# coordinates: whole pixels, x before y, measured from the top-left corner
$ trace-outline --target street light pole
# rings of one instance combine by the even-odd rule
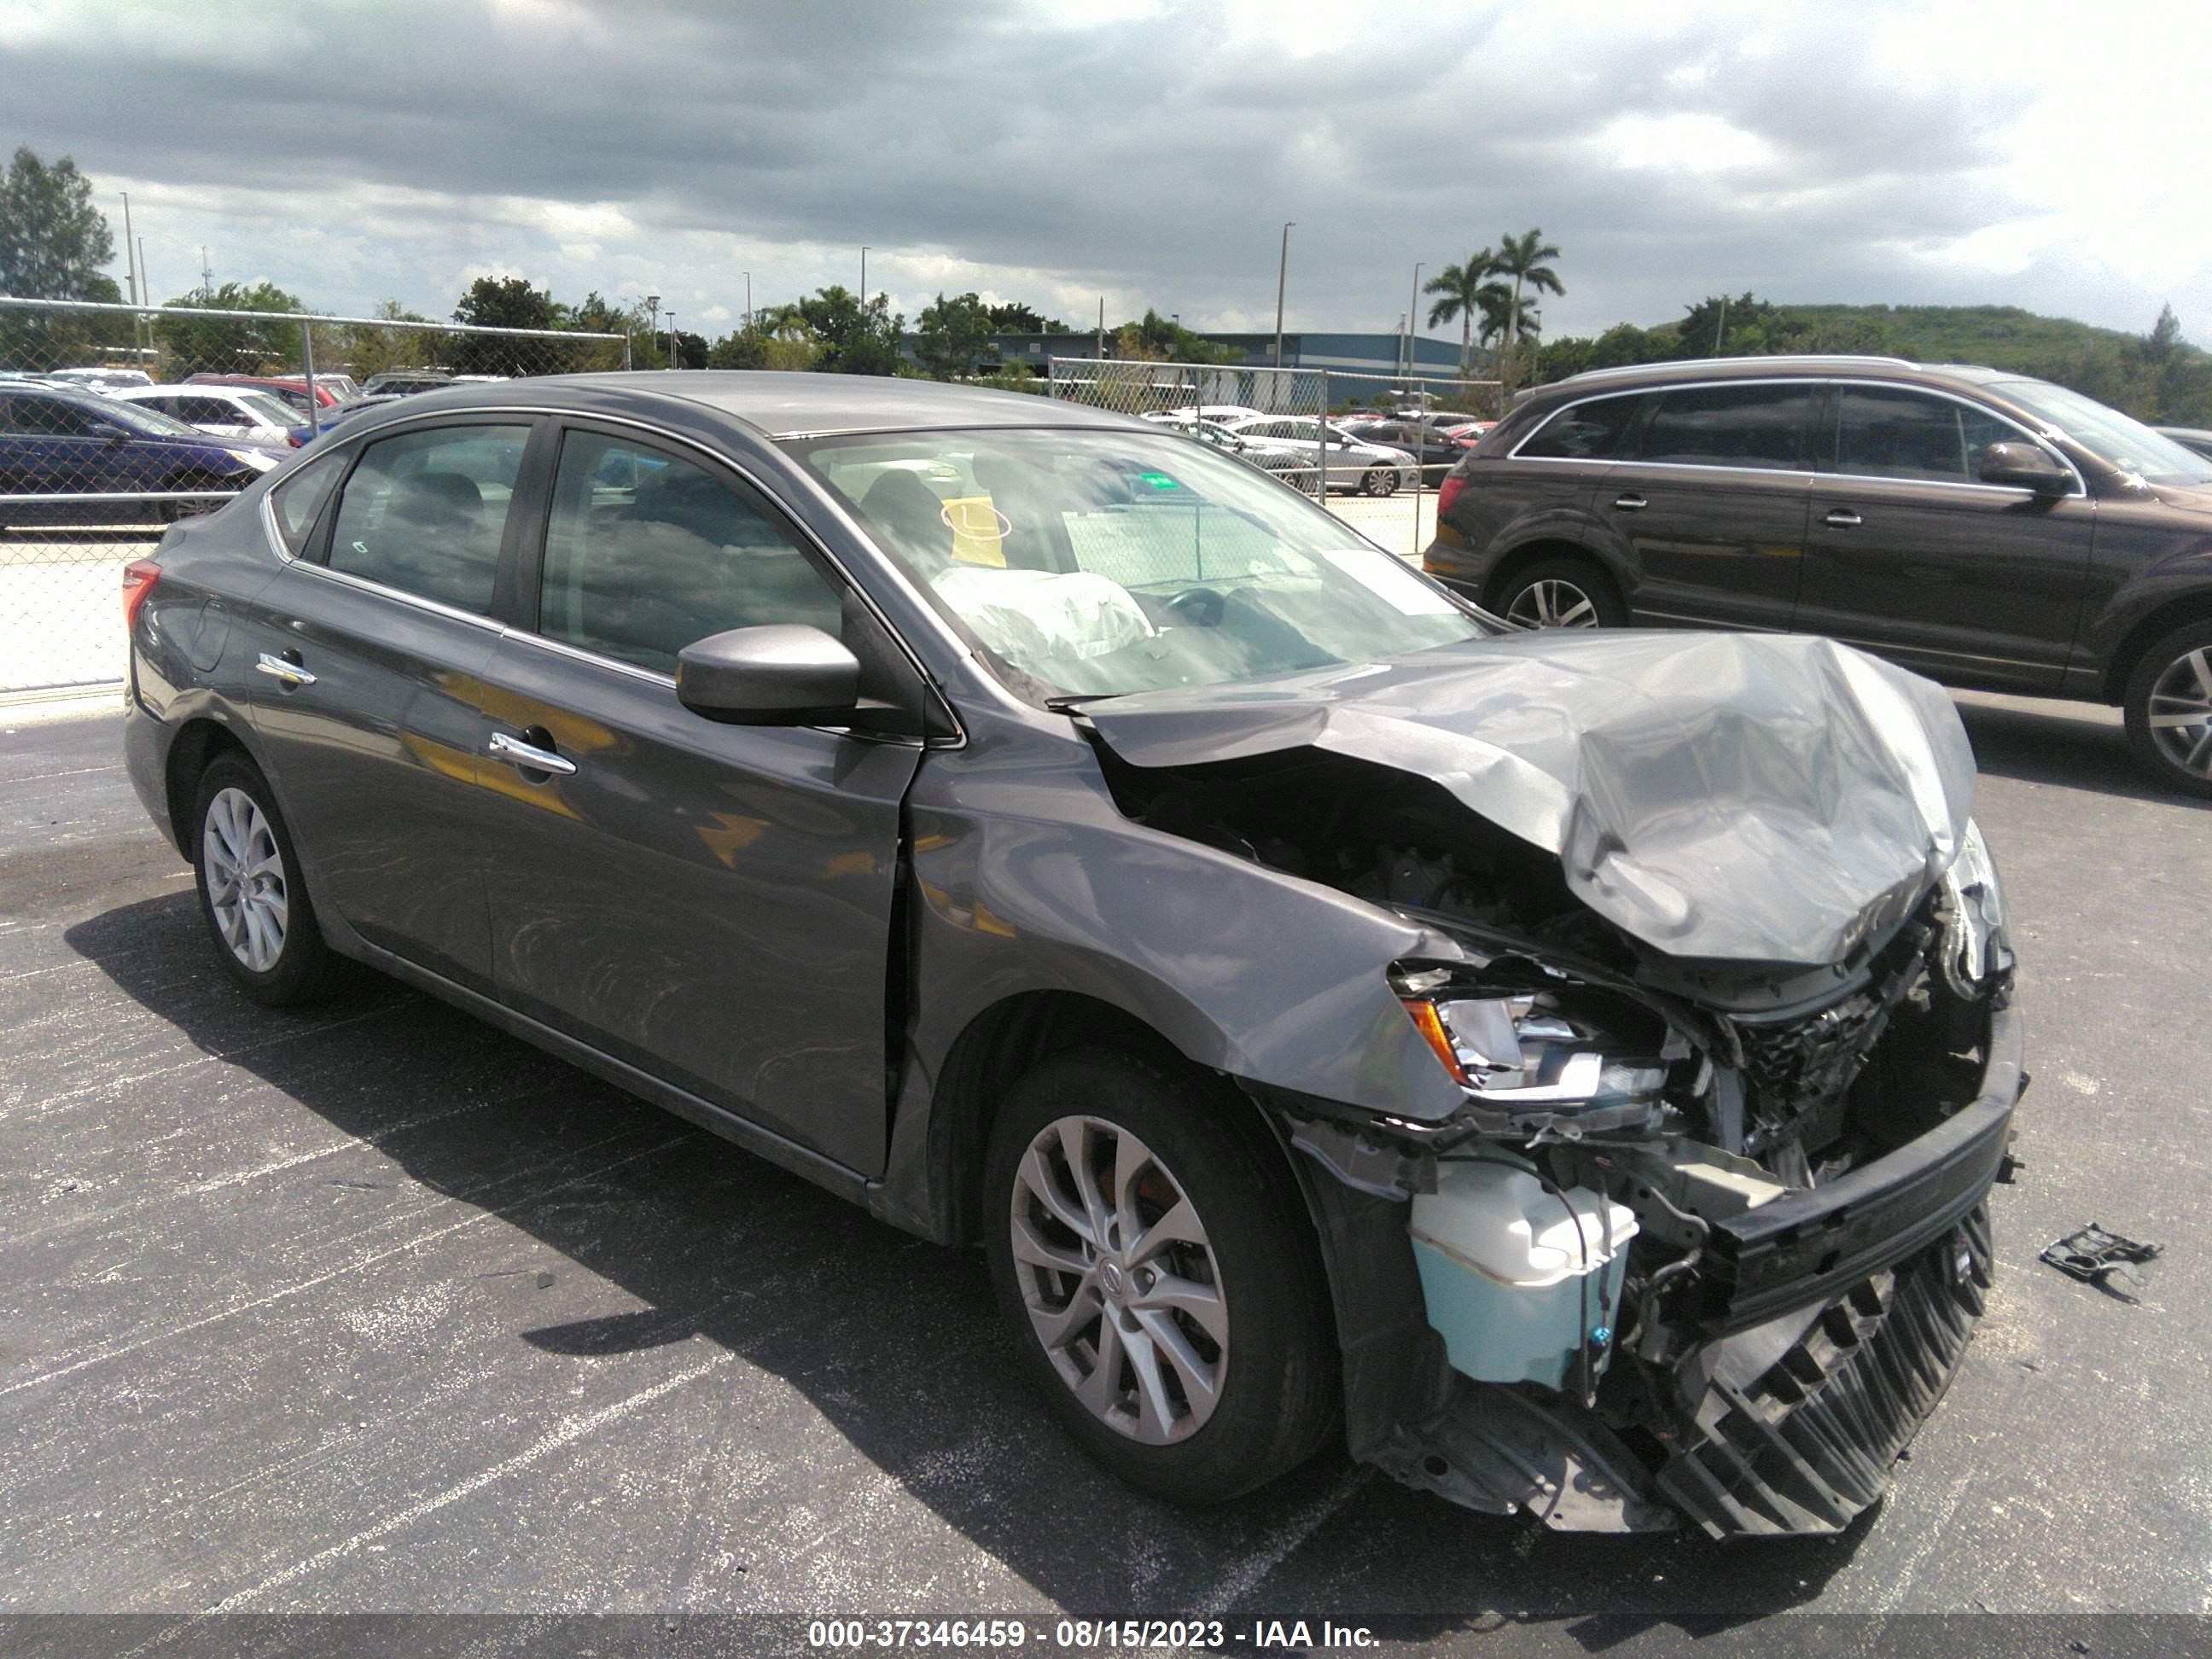
[[[1279,272],[1278,302],[1273,356],[1273,366],[1279,370],[1283,365],[1284,301],[1286,276],[1288,231],[1297,222],[1286,222],[1283,228]]]
[[[867,301],[866,289],[866,255],[869,251],[868,245],[863,245],[860,249],[860,301],[864,310]]]
[[[1415,362],[1414,343],[1416,333],[1420,274],[1423,267],[1418,261],[1413,270],[1412,297],[1407,314],[1406,377],[1410,386],[1414,372]]]
[[[750,274],[748,270],[744,272],[746,293],[746,331],[750,331],[753,328],[754,318]]]
[[[679,367],[678,357],[679,343],[676,325],[676,314],[672,307],[666,313],[669,319],[669,368],[672,371]]]

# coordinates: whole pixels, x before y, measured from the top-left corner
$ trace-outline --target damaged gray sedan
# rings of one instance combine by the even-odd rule
[[[1356,1457],[1469,1507],[1597,1531],[1696,1524],[1717,1537],[1833,1531],[1869,1505],[1957,1368],[1989,1284],[1988,1213],[2023,1077],[2001,891],[1972,811],[1972,757],[1946,695],[1925,681],[1822,640],[1729,634],[1511,635],[1267,477],[1143,424],[1036,399],[848,377],[695,374],[526,380],[429,394],[364,418],[129,568],[128,761],[141,799],[192,865],[218,957],[245,992],[274,1005],[324,996],[362,963],[453,1002],[937,1241],[983,1246],[1024,1366],[1078,1444],[1137,1486],[1179,1500],[1227,1499],[1279,1475],[1341,1433]]]

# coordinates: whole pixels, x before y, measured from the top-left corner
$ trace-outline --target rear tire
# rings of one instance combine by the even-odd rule
[[[157,516],[162,522],[170,523],[216,512],[228,502],[222,501],[167,501],[158,503]],[[206,475],[184,475],[170,481],[163,487],[172,492],[214,491],[234,495],[235,489],[230,480]]]
[[[1388,497],[1397,490],[1399,480],[1395,468],[1376,467],[1371,469],[1364,476],[1363,487],[1365,493],[1371,497]]]
[[[1589,629],[1621,627],[1628,622],[1626,609],[1613,583],[1601,567],[1585,558],[1567,556],[1541,560],[1520,570],[1498,588],[1495,613],[1527,627]]]
[[[2128,738],[2139,765],[2169,787],[2198,797],[2212,797],[2212,620],[2185,624],[2154,642],[2136,662],[2126,682],[2122,700]]]
[[[264,776],[246,756],[233,751],[216,757],[199,779],[191,819],[193,865],[201,910],[225,969],[248,995],[268,1006],[296,1006],[324,999],[343,985],[346,964],[327,946],[317,922],[293,842]]]
[[[1155,1496],[1182,1503],[1226,1502],[1280,1476],[1312,1455],[1335,1421],[1337,1357],[1316,1241],[1281,1155],[1218,1083],[1167,1056],[1126,1048],[1095,1048],[1051,1056],[1012,1085],[991,1132],[985,1172],[984,1233],[994,1286],[1031,1382],[1079,1446],[1121,1480]]]

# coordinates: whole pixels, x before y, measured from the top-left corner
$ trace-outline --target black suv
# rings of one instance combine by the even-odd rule
[[[2212,462],[2081,394],[2000,370],[1873,357],[1737,358],[1592,372],[1540,389],[1524,399],[1445,480],[1425,569],[1497,613],[1531,626],[1695,626],[1820,633],[1860,646],[1955,686],[2119,703],[2137,757],[2172,786],[2212,796]]]

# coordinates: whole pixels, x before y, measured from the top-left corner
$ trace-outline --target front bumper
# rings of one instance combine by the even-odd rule
[[[1592,1408],[1550,1389],[1454,1381],[1437,1408],[1418,1424],[1402,1424],[1369,1455],[1389,1474],[1471,1507],[1508,1513],[1526,1508],[1558,1530],[1647,1531],[1691,1520],[1716,1539],[1837,1532],[1886,1492],[1892,1467],[1948,1388],[1981,1313],[1993,1266],[1986,1197],[2000,1170],[2021,1084],[2021,1022],[2013,1010],[1994,1012],[1977,1099],[1906,1146],[1826,1185],[1797,1193],[1712,1227],[1708,1252],[1665,1318],[1690,1339],[1663,1369],[1626,1352],[1617,1354]]]

